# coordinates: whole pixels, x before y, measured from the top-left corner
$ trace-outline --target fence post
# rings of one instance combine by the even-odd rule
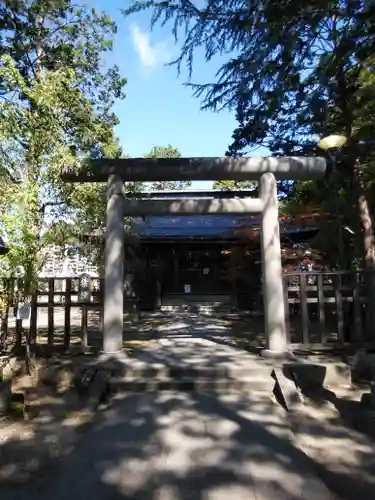
[[[52,348],[54,339],[53,340],[54,332],[54,294],[55,286],[54,279],[49,277],[48,282],[48,346]]]
[[[100,338],[101,338],[101,350],[103,347],[103,338],[104,316],[104,280],[103,278],[99,278],[99,295],[98,293],[99,301],[99,305],[98,303],[99,311],[98,326]]]
[[[306,275],[302,273],[300,275],[300,303],[301,309],[302,331],[302,340],[303,344],[309,344],[309,316],[307,299],[306,280]]]
[[[338,274],[334,276],[335,290],[336,315],[337,319],[337,333],[338,343],[344,343],[344,337],[343,304],[342,300],[341,281],[341,275]]]
[[[285,315],[285,319],[286,335],[287,343],[290,344],[291,340],[290,323],[289,302],[289,284],[288,277],[284,275],[283,276],[283,285],[284,299]]]
[[[360,292],[360,288],[359,277],[356,271],[353,275],[353,299],[354,333],[354,339],[357,343],[361,343],[363,340],[362,315],[362,308]]]
[[[19,348],[22,344],[23,329],[22,326],[22,319],[18,319],[16,316],[16,348]]]
[[[324,286],[323,275],[319,273],[317,281],[318,300],[319,316],[319,322],[321,333],[321,341],[324,345],[327,339],[326,323],[325,312],[325,307]]]
[[[15,290],[16,294],[15,297],[17,301],[16,304],[15,312],[16,334],[16,347],[20,347],[22,344],[23,332],[22,319],[18,318],[18,314],[20,301],[20,294],[19,290],[24,290],[24,281],[21,279],[17,279],[15,282]]]
[[[38,289],[37,289],[32,293],[31,297],[30,312],[30,344],[35,345],[36,345],[37,341],[37,322],[38,300]]]
[[[64,317],[64,349],[68,349],[70,345],[71,329],[71,298],[72,284],[70,278],[66,278],[65,296]]]
[[[86,348],[88,344],[88,310],[87,306],[83,305],[81,308],[81,346],[82,348]]]

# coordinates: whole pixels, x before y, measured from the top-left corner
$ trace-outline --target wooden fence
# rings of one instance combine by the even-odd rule
[[[22,339],[23,331],[26,327],[30,343],[34,344],[41,341],[51,346],[57,343],[67,348],[71,345],[72,336],[85,348],[88,344],[88,329],[96,330],[100,337],[103,304],[102,295],[104,280],[100,278],[94,278],[87,276],[82,277],[74,277],[44,278],[38,279],[34,293],[29,297],[24,297],[24,288],[22,280],[18,279],[2,280],[0,291],[0,295],[8,297],[8,309],[5,315],[7,327],[12,323],[13,317],[16,337],[16,344],[20,344]],[[38,325],[39,311],[45,311],[46,321]],[[28,312],[28,319],[19,314],[25,309],[24,303]],[[88,321],[90,312],[94,312],[94,320]],[[3,331],[3,337],[8,333]]]
[[[334,342],[339,344],[356,343],[373,340],[368,338],[365,326],[367,309],[364,279],[364,272],[320,272],[288,273],[284,275],[284,290],[285,298],[287,323],[290,343],[303,344],[318,343],[325,344]]]
[[[324,344],[337,343],[342,344],[367,340],[364,326],[366,310],[364,287],[364,272],[356,272],[296,273],[284,274],[285,303],[289,340],[290,344]],[[23,329],[27,330],[31,345],[42,341],[51,346],[58,343],[67,348],[73,343],[78,343],[84,347],[89,344],[88,333],[100,346],[104,279],[85,276],[77,278],[43,278],[38,280],[37,289],[30,298],[26,298],[30,314],[28,320],[16,319],[14,312],[25,300],[22,296],[23,285],[21,280],[16,279],[0,281],[0,298],[8,296],[10,300],[7,311],[7,325],[13,322],[16,336],[16,343],[21,343]],[[261,301],[257,300],[257,307],[261,325],[262,310]],[[39,324],[41,315],[37,313],[43,310],[44,324]],[[1,335],[6,335],[4,328],[4,310],[3,312],[3,325]],[[129,307],[129,301],[124,301],[124,306]]]

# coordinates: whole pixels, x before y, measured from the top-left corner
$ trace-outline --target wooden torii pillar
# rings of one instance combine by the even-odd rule
[[[277,189],[277,180],[302,180],[323,178],[326,170],[326,163],[323,158],[313,157],[266,157],[234,158],[228,157],[204,158],[142,158],[94,160],[84,169],[78,171],[66,170],[63,175],[63,179],[68,182],[107,182],[107,212],[105,250],[105,274],[103,340],[103,353],[113,353],[122,350],[123,325],[124,229],[124,216],[216,214],[240,214],[261,213],[261,247],[263,267],[263,295],[265,314],[265,329],[267,345],[264,355],[281,356],[288,351],[283,291]],[[191,180],[260,180],[260,198],[230,199],[186,199],[170,200],[166,199],[148,200],[126,199],[125,195],[124,182],[139,182]]]

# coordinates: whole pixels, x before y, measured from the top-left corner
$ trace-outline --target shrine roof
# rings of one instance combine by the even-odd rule
[[[148,216],[144,218],[135,218],[132,223],[131,233],[143,239],[150,239],[173,238],[177,239],[188,238],[241,238],[245,233],[258,231],[260,224],[260,220],[259,216],[235,216],[229,215],[220,215],[166,216]],[[304,224],[296,224],[294,221],[284,217],[280,217],[280,233],[287,234],[306,233],[318,229],[318,226],[311,221]]]

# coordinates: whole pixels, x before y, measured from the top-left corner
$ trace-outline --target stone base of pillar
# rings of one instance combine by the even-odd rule
[[[101,368],[99,369],[108,370],[112,376],[124,376],[128,371],[128,367],[129,357],[125,351],[119,351],[111,353],[105,352],[100,352],[99,356],[95,362],[94,366]]]
[[[122,341],[121,343],[121,347],[120,345],[116,346],[109,346],[109,347],[104,345],[101,350],[100,353],[104,355],[115,355],[123,352]]]
[[[260,356],[266,359],[271,359],[285,361],[293,361],[297,359],[295,355],[291,352],[286,350],[287,351],[277,351],[266,349],[262,349],[264,350],[260,351]]]

